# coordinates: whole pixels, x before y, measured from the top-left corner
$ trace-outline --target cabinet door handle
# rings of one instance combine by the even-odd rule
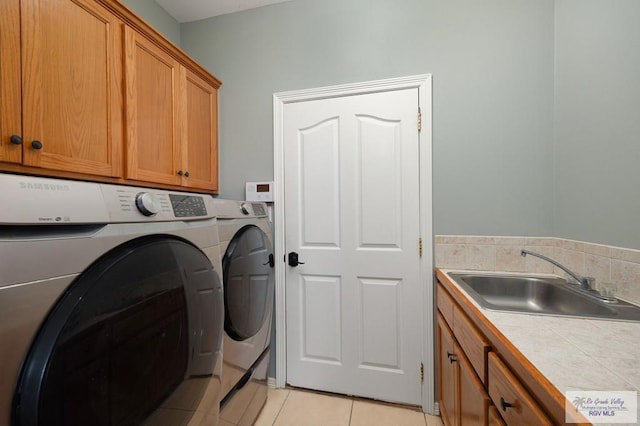
[[[512,407],[513,407],[513,404],[505,401],[503,397],[501,397],[500,400],[500,404],[503,411],[506,411],[507,408]]]
[[[178,176],[182,176],[184,174],[182,170],[178,170],[177,174]]]
[[[184,176],[188,178],[189,177],[189,173],[187,170],[184,174]]]
[[[41,141],[37,140],[33,140],[31,143],[32,148],[36,150],[39,150],[43,148],[43,145]]]
[[[10,141],[12,144],[19,145],[23,143],[23,139],[19,136],[17,135],[11,135],[10,137]]]
[[[456,355],[447,351],[447,356],[451,364],[452,363],[457,361]]]

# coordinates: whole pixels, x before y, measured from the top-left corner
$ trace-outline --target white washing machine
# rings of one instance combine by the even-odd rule
[[[218,228],[209,195],[4,174],[0,174],[0,342],[0,424],[16,426],[55,425],[214,425],[218,424],[221,380],[221,347],[224,318]]]
[[[266,204],[262,203],[214,199],[214,206],[218,220],[221,249],[223,253],[222,264],[225,305],[225,328],[223,346],[222,396],[220,417],[224,422],[236,425],[252,425],[267,400],[267,369],[269,362],[271,325],[274,299],[274,260],[271,230]]]

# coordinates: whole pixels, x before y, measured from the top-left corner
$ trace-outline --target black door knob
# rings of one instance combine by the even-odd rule
[[[294,252],[290,252],[288,255],[288,265],[294,267],[298,266],[300,264],[304,264],[304,262],[300,262],[299,260],[298,253]]]
[[[31,143],[32,148],[36,150],[39,150],[43,148],[43,145],[41,141],[37,140],[33,140]]]
[[[21,137],[17,135],[11,135],[10,138],[10,142],[13,144],[19,145],[23,143],[23,141]]]

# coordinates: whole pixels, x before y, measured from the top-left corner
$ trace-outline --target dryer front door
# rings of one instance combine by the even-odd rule
[[[223,275],[225,306],[225,329],[226,335],[224,348],[223,395],[228,392],[259,357],[269,345],[271,320],[274,295],[274,275],[273,270],[274,260],[270,239],[257,225],[246,225],[238,230],[230,242],[223,258]]]

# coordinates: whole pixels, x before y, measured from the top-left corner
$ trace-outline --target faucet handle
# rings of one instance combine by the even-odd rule
[[[582,277],[581,283],[583,288],[586,290],[590,290],[594,289],[595,281],[596,281],[594,277]]]

